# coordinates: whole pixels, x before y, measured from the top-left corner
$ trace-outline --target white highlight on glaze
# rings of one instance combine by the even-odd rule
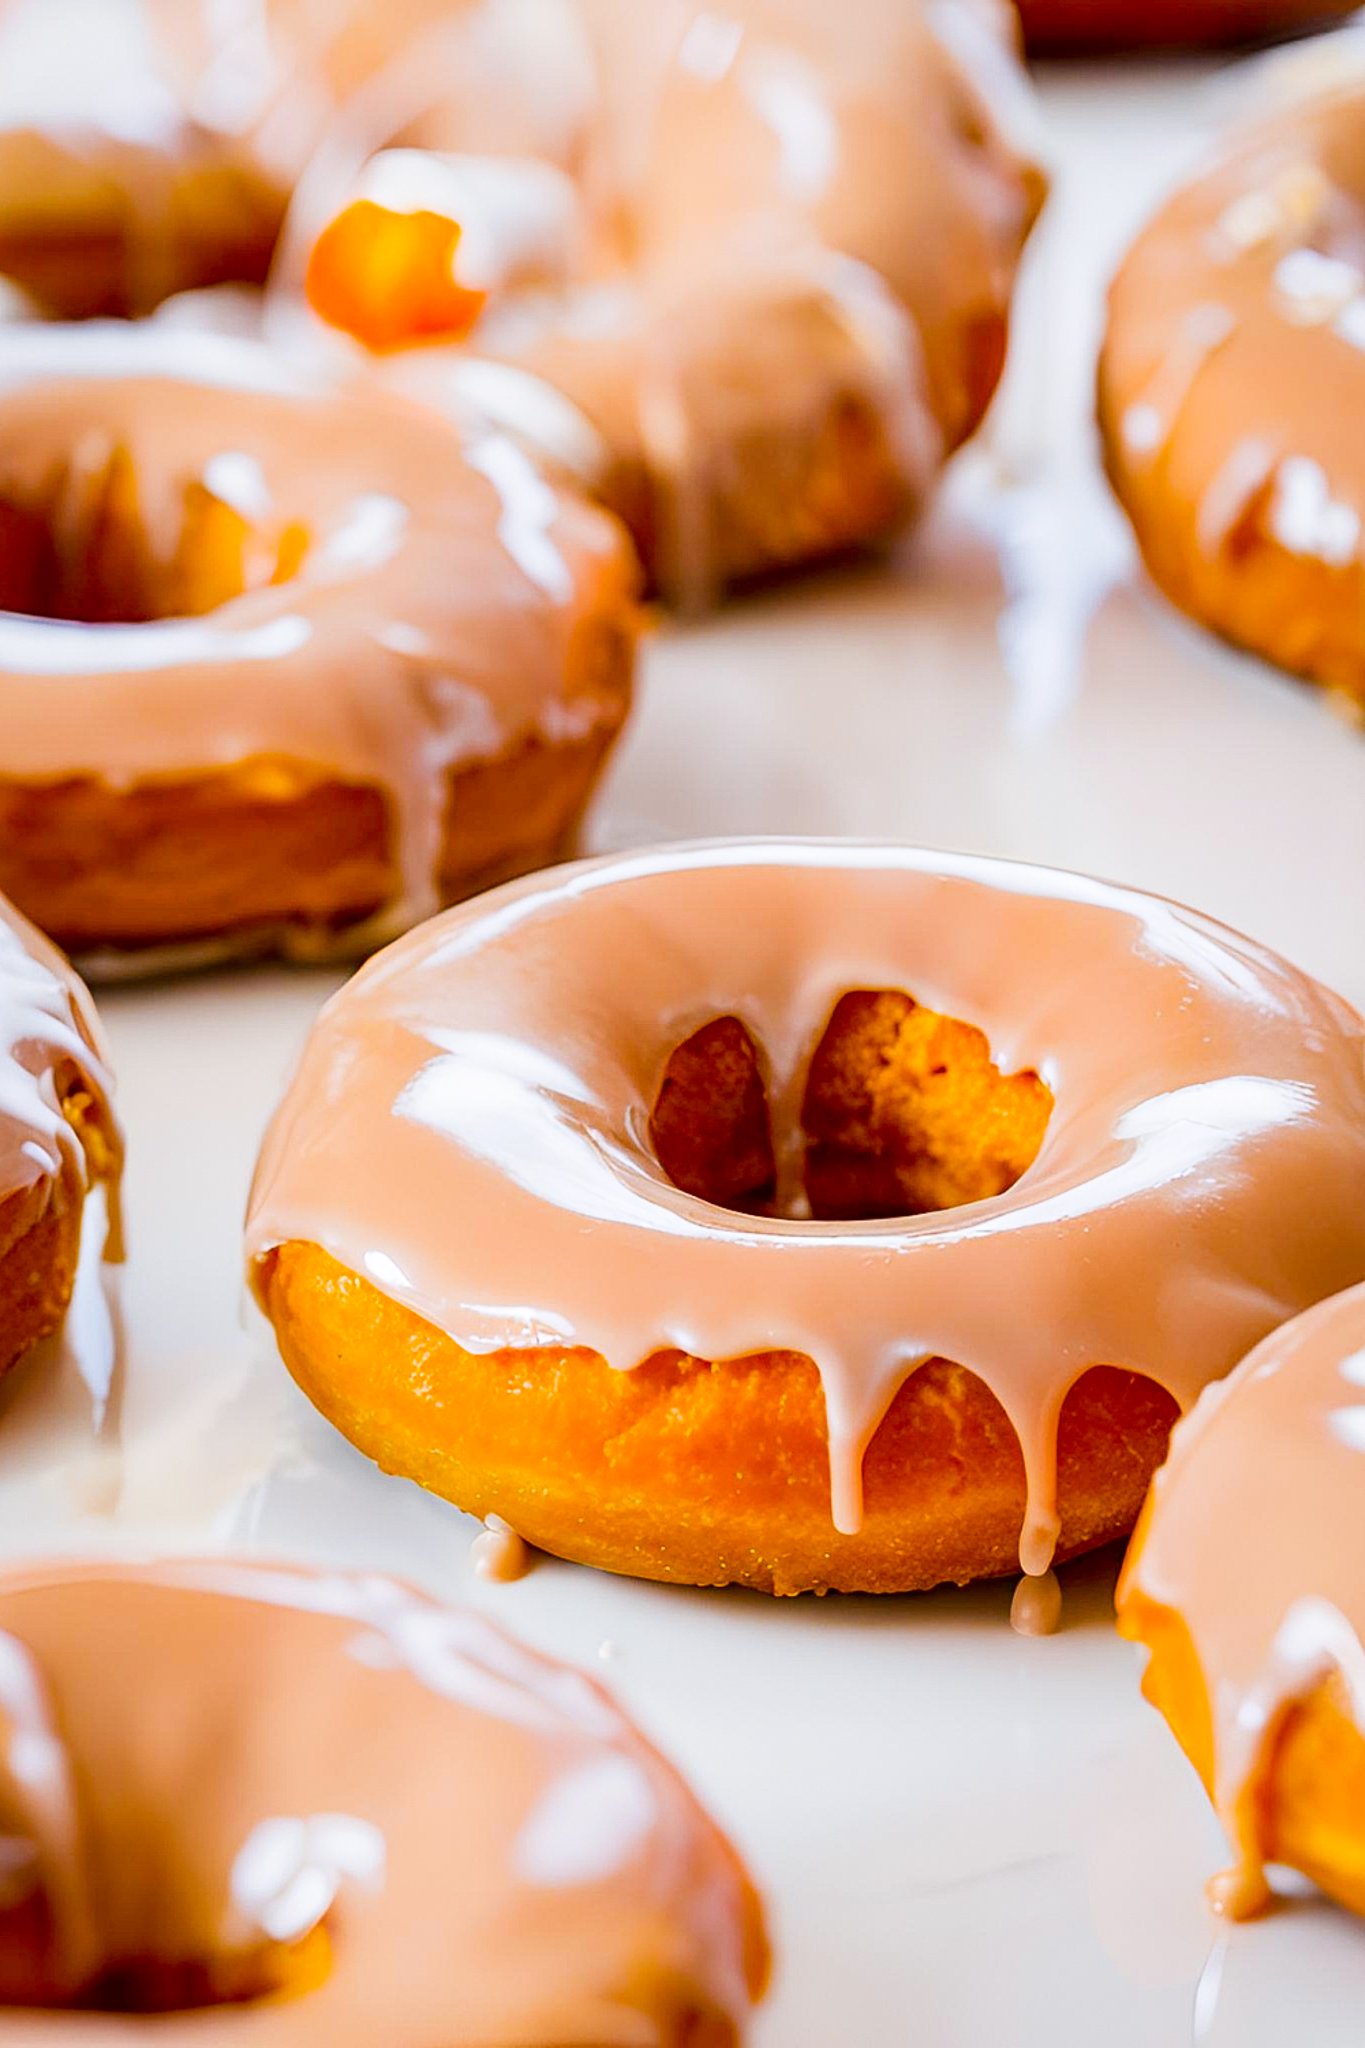
[[[1161,445],[1165,430],[1160,412],[1150,403],[1140,402],[1129,406],[1123,414],[1121,429],[1125,443],[1134,453],[1152,453]]]
[[[470,441],[465,453],[470,466],[488,479],[496,491],[502,508],[498,530],[504,549],[529,580],[558,602],[568,602],[573,595],[572,573],[552,534],[559,509],[556,493],[524,451],[506,436],[488,433]]]
[[[744,40],[744,26],[738,20],[710,10],[701,10],[694,16],[680,42],[675,61],[680,68],[707,84],[718,84],[733,67]]]
[[[1307,159],[1281,170],[1268,185],[1250,189],[1228,203],[1215,226],[1211,238],[1214,256],[1225,260],[1263,248],[1290,233],[1309,233],[1320,215],[1332,188],[1320,166]]]
[[[395,556],[410,523],[410,508],[401,500],[387,493],[364,493],[351,501],[341,521],[318,547],[309,568],[317,580],[338,579],[380,567]]]
[[[1207,489],[1197,510],[1196,533],[1200,545],[1207,554],[1215,554],[1219,550],[1255,495],[1264,487],[1275,467],[1275,450],[1269,442],[1248,435],[1237,443]]]
[[[839,126],[818,71],[794,52],[766,47],[753,51],[741,69],[742,85],[747,98],[776,138],[779,147],[782,180],[791,196],[806,203],[818,202],[833,181],[839,166]]]
[[[601,434],[570,399],[539,377],[512,364],[461,354],[450,364],[450,388],[457,401],[471,406],[487,423],[527,443],[571,471],[582,482],[592,486],[600,480],[608,464],[608,448]]]
[[[1365,275],[1353,264],[1307,247],[1290,251],[1276,266],[1273,282],[1279,308],[1285,318],[1298,325],[1320,325],[1332,320],[1365,289]]]
[[[398,214],[433,211],[459,225],[460,235],[451,270],[455,280],[469,288],[494,291],[513,283],[565,281],[580,256],[586,230],[577,188],[565,173],[542,159],[393,149],[382,151],[367,164],[356,186],[356,197]]]
[[[603,1881],[626,1867],[645,1845],[658,1817],[657,1799],[648,1778],[632,1758],[616,1755],[591,1760],[552,1785],[533,1810],[519,1835],[514,1853],[517,1870],[526,1881],[541,1887],[569,1887]]]
[[[80,1853],[80,1816],[74,1773],[42,1672],[26,1645],[13,1635],[0,1631],[0,1752],[24,1832],[7,1838],[4,1860],[7,1887],[18,1887],[25,1871],[46,1887],[56,1950],[65,1976],[78,1982],[98,1950],[94,1902],[87,1894],[85,1865]],[[23,1844],[31,1845],[32,1856],[24,1857]]]
[[[1339,1369],[1342,1377],[1353,1385],[1365,1386],[1365,1348],[1348,1356],[1341,1364]]]
[[[205,664],[241,665],[282,661],[307,646],[313,634],[307,618],[293,613],[252,627],[218,627],[211,617],[92,627],[82,623],[33,619],[15,613],[0,613],[0,670],[51,679],[59,688],[64,679],[124,675]]]
[[[1326,473],[1318,463],[1306,457],[1291,457],[1281,462],[1276,473],[1276,488],[1269,514],[1271,532],[1281,544],[1295,554],[1319,560],[1330,567],[1342,568],[1356,558],[1360,545],[1362,528],[1360,513],[1350,505],[1333,497]]]
[[[1334,1436],[1349,1449],[1365,1451],[1365,1406],[1354,1406],[1337,1410],[1328,1417],[1328,1426]]]
[[[322,1813],[307,1817],[278,1817],[259,1822],[233,1859],[229,1894],[238,1912],[272,1941],[292,1944],[313,1931],[333,1908],[345,1884],[374,1895],[383,1888],[387,1847],[382,1831],[372,1823],[344,1813]]]
[[[273,512],[273,498],[264,471],[255,457],[243,451],[227,450],[213,456],[205,465],[202,479],[205,486],[213,495],[246,520],[263,521]]]
[[[1354,299],[1342,309],[1334,323],[1334,332],[1351,346],[1365,353],[1365,293]]]

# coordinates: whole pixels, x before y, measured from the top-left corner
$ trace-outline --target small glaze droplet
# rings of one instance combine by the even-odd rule
[[[495,1513],[485,1519],[484,1529],[474,1541],[471,1553],[475,1569],[480,1577],[496,1583],[511,1583],[526,1575],[532,1562],[530,1548],[509,1523]]]
[[[1010,1622],[1016,1633],[1026,1637],[1038,1637],[1056,1633],[1060,1625],[1062,1609],[1062,1591],[1055,1572],[1049,1570],[1038,1576],[1023,1576],[1016,1586],[1011,1605]]]
[[[1263,1910],[1270,1901],[1272,1894],[1262,1871],[1256,1866],[1235,1865],[1214,1875],[1206,1885],[1206,1894],[1210,1908],[1218,1917],[1239,1921],[1251,1918]]]

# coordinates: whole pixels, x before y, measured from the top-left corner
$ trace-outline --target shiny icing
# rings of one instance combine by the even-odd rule
[[[63,1114],[55,1076],[65,1068],[79,1075],[95,1104],[95,1120],[102,1131],[112,1168],[110,1250],[117,1254],[119,1243],[117,1181],[123,1145],[112,1107],[113,1086],[103,1034],[88,994],[56,950],[0,896],[0,1206],[73,1168],[79,1184],[88,1188],[93,1175],[76,1132]]]
[[[463,351],[425,350],[385,374],[443,406],[489,391],[488,360],[528,373],[497,391],[498,416],[537,446],[546,411],[530,384],[547,384],[588,423],[606,471],[649,480],[658,577],[669,595],[701,601],[723,577],[715,510],[752,435],[804,434],[852,397],[876,420],[905,511],[919,502],[946,454],[976,425],[999,365],[986,366],[1006,315],[1018,256],[1042,196],[1034,122],[1009,8],[978,0],[728,0],[718,8],[690,0],[514,0],[442,10],[414,0],[402,8],[349,5],[323,25],[287,3],[266,10],[280,76],[311,68],[331,81],[339,111],[297,192],[277,278],[298,285],[310,245],[338,206],[381,185],[398,208],[457,212],[470,284],[493,284],[493,302]],[[417,139],[434,151],[424,180],[410,150],[366,169],[375,152]]]
[[[1046,1571],[1057,1539],[1055,1431],[1065,1391],[1092,1364],[1134,1369],[1165,1386],[1183,1409],[1267,1330],[1365,1272],[1365,1026],[1348,1006],[1257,944],[1163,900],[1062,873],[961,856],[837,842],[755,841],[663,849],[586,863],[498,891],[413,933],[365,969],[325,1009],[263,1148],[248,1218],[250,1261],[287,1241],[312,1242],[472,1350],[584,1345],[625,1371],[665,1348],[715,1360],[778,1349],[809,1354],[825,1384],[835,1527],[859,1527],[862,1455],[897,1390],[922,1361],[940,1356],[976,1371],[1002,1402],[1022,1445],[1029,1489],[1020,1560],[1030,1574]],[[648,1118],[669,1053],[716,1014],[737,1014],[765,1053],[778,1149],[792,1153],[806,1064],[839,996],[853,988],[897,988],[982,1028],[1003,1071],[1035,1068],[1056,1097],[1040,1153],[1002,1196],[946,1212],[852,1224],[732,1214],[681,1192],[665,1179],[648,1143]]]
[[[1151,561],[1172,582],[1183,553],[1236,572],[1238,535],[1257,524],[1320,583],[1306,582],[1301,664],[1355,687],[1360,665],[1349,651],[1355,600],[1338,594],[1365,573],[1365,39],[1356,32],[1325,39],[1317,69],[1289,60],[1271,74],[1281,82],[1208,170],[1176,194],[1136,243],[1114,284],[1101,375],[1101,408],[1113,477]],[[1344,628],[1313,620],[1313,590],[1343,608]],[[1241,638],[1235,614],[1211,622]]]
[[[189,492],[198,491],[245,522],[245,593],[200,616],[101,626],[0,612],[0,774],[30,783],[90,776],[117,786],[266,762],[383,790],[390,804],[395,886],[377,926],[385,934],[435,908],[448,776],[454,769],[497,760],[524,742],[586,736],[620,709],[565,690],[566,653],[591,593],[631,586],[627,549],[612,521],[551,481],[519,446],[483,427],[465,435],[390,396],[342,394],[245,341],[145,327],[18,328],[0,342],[0,496],[40,500],[56,466],[70,505],[120,450],[132,460],[149,545],[173,550]],[[304,555],[295,572],[272,581],[276,558],[301,531]],[[319,938],[300,929],[281,943],[316,950]],[[372,940],[374,928],[340,935],[349,947]]]
[[[145,1960],[223,1966],[285,1993],[144,2020],[165,2041],[357,2044],[498,2048],[674,2041],[692,2009],[743,2026],[764,1958],[759,1913],[738,1862],[674,1774],[592,1681],[519,1647],[490,1625],[385,1579],[224,1561],[137,1566],[81,1564],[23,1571],[0,1580],[0,1805],[6,1848],[0,1918],[42,1891],[52,1918],[44,1990],[65,2003],[120,1965]],[[125,2042],[136,2022],[113,2012],[39,2014],[0,2007],[0,2041]],[[289,1996],[291,1964],[305,1984]]]
[[[1214,1800],[1239,1860],[1214,1897],[1235,1912],[1265,1896],[1256,1794],[1282,1715],[1331,1675],[1341,1680],[1343,1698],[1365,1738],[1365,1287],[1357,1286],[1309,1310],[1262,1342],[1227,1381],[1207,1391],[1173,1435],[1170,1459],[1157,1477],[1145,1529],[1119,1587],[1120,1623],[1137,1633],[1140,1603],[1174,1614],[1187,1630],[1203,1674],[1213,1725]]]

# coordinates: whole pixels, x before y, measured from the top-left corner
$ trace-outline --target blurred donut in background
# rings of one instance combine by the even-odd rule
[[[1027,46],[1031,52],[1080,52],[1138,48],[1218,47],[1264,40],[1305,32],[1354,12],[1359,0],[1017,0]]]
[[[1179,608],[1233,643],[1337,692],[1347,707],[1365,707],[1365,227],[1365,43],[1355,35],[1330,40],[1283,66],[1288,91],[1276,94],[1277,62],[1255,118],[1230,139],[1213,165],[1174,195],[1139,237],[1114,280],[1099,375],[1099,413],[1108,471],[1154,581]]]

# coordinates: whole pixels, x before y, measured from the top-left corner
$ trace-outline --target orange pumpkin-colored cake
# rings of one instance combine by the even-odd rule
[[[1253,943],[1151,897],[1040,870],[899,849],[796,842],[739,843],[617,857],[510,887],[437,920],[379,956],[324,1011],[261,1156],[247,1229],[251,1280],[291,1372],[323,1413],[376,1461],[564,1556],[639,1576],[770,1589],[903,1590],[1048,1564],[1128,1531],[1177,1412],[1271,1327],[1365,1272],[1365,1026],[1346,1006]]]
[[[294,373],[246,342],[97,325],[14,329],[0,349],[0,887],[69,951],[122,971],[230,951],[357,952],[456,896],[558,856],[571,838],[630,702],[636,622],[634,558],[621,528],[494,431],[460,432],[390,395],[349,396]]]
[[[762,1914],[739,1860],[676,1775],[590,1680],[517,1646],[489,1624],[380,1577],[206,1560],[141,1567],[69,1563],[10,1572],[0,1580],[0,1799],[6,1838],[6,1883],[0,1899],[0,2043],[111,2048],[145,2033],[170,2047],[267,2048],[599,2048],[738,2048],[766,1972]]]
[[[1365,706],[1365,192],[1365,74],[1345,38],[1319,69],[1320,90],[1276,106],[1233,139],[1213,166],[1171,199],[1133,246],[1113,284],[1099,380],[1099,410],[1109,472],[1154,580],[1178,607],[1230,641]]]
[[[95,1013],[83,988],[53,949],[0,898],[0,1374],[6,1373],[40,1341],[61,1327],[76,1287],[88,1200],[97,1189],[107,1198],[108,1250],[118,1251],[118,1189],[123,1145],[111,1104],[112,1086]],[[79,1360],[90,1371],[96,1404],[108,1390],[92,1377],[107,1368],[107,1361]]]
[[[1158,1475],[1119,1587],[1119,1626],[1151,1650],[1144,1688],[1162,1711],[1214,1800],[1233,1847],[1235,1864],[1210,1887],[1216,1907],[1241,1918],[1268,1902],[1267,1864],[1295,1868],[1356,1914],[1365,1911],[1365,1289],[1358,1286],[1298,1317],[1256,1348],[1225,1384],[1207,1393],[1175,1434],[1169,1462]]]

